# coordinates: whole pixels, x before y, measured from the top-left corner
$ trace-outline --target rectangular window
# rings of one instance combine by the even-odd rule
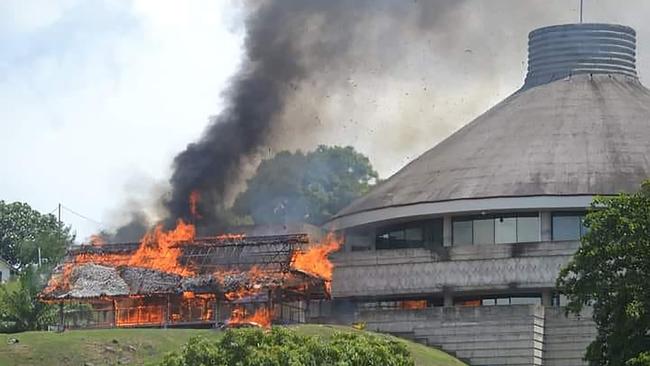
[[[508,297],[504,298],[497,298],[496,300],[496,304],[499,305],[510,305],[510,298],[506,298]]]
[[[493,217],[488,219],[480,219],[474,220],[473,225],[473,244],[494,244],[494,221]]]
[[[496,305],[496,300],[493,298],[487,298],[482,300],[482,306],[492,306]]]
[[[404,224],[394,225],[378,230],[375,239],[375,246],[377,250],[389,249],[412,248],[421,248],[435,246],[435,245],[442,246],[442,219],[433,219],[435,220],[417,221]]]
[[[517,242],[536,242],[540,240],[540,228],[539,217],[536,213],[535,216],[521,216],[517,217]]]
[[[511,297],[510,300],[510,304],[513,305],[541,305],[541,297],[536,296],[532,297],[523,296],[521,297]]]
[[[452,232],[453,245],[471,245],[473,242],[473,237],[472,220],[455,221],[453,223],[453,234]]]
[[[495,219],[495,243],[513,243],[517,242],[517,218],[513,217],[506,217],[500,216]]]
[[[466,217],[458,218],[453,221],[453,234],[452,236],[454,245],[472,244],[479,245],[484,244],[530,242],[536,242],[540,240],[540,230],[539,217],[538,213],[521,213],[523,214],[488,215],[484,215],[473,217]]]
[[[552,236],[554,241],[573,240],[579,240],[585,232],[585,228],[583,226],[584,213],[567,212],[569,213],[561,212],[552,213]]]

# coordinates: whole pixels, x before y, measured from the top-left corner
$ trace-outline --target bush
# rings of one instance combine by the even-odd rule
[[[637,357],[630,360],[626,362],[626,366],[650,366],[650,352],[646,352],[638,355]]]
[[[52,305],[41,302],[37,297],[41,287],[37,274],[29,268],[22,273],[17,281],[6,284],[0,286],[0,332],[19,332],[31,330],[46,330],[48,325],[55,324],[56,320],[56,307]]]
[[[277,327],[269,331],[258,329],[246,329],[228,330],[221,339],[213,341],[200,337],[193,337],[184,347],[180,353],[167,354],[160,366],[229,366],[233,365],[250,366],[322,366],[414,366],[414,361],[403,344],[380,336],[352,333],[337,333],[329,339],[310,336],[302,336],[287,328]]]

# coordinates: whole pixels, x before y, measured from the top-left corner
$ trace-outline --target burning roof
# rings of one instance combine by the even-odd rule
[[[82,246],[69,251],[63,263],[56,268],[47,286],[41,294],[41,298],[48,301],[110,297],[195,293],[218,294],[231,301],[258,294],[264,290],[282,288],[290,291],[308,291],[327,296],[331,277],[332,266],[326,258],[329,253],[338,249],[341,244],[331,235],[322,243],[310,243],[308,235],[302,234],[249,237],[239,234],[195,239],[193,226],[180,221],[175,230],[166,231],[158,227],[146,235],[140,243],[103,244]]]

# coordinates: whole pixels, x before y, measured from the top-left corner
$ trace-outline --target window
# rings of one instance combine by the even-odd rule
[[[491,219],[482,219],[474,220],[473,225],[473,243],[478,244],[494,244],[495,240],[495,230],[494,219],[490,218]]]
[[[460,245],[473,244],[473,222],[470,220],[455,220],[453,223],[453,233],[452,233],[454,245]]]
[[[433,220],[420,221],[397,225],[394,225],[378,230],[375,242],[377,250],[388,249],[413,248],[429,247],[437,245],[442,246],[442,234],[443,226],[442,219],[435,219]]]
[[[533,216],[521,216],[517,217],[517,242],[536,242],[540,240],[540,227],[539,218],[537,214]]]
[[[573,240],[580,240],[580,238],[586,234],[586,229],[584,226],[584,220],[585,212],[554,212],[552,215],[552,236],[554,241]]]
[[[534,242],[539,241],[540,235],[539,217],[537,213],[522,213],[520,214],[494,215],[486,215],[471,217],[463,217],[454,219],[453,226],[452,240],[454,245],[463,245],[472,244],[479,245],[483,244],[529,242]]]
[[[517,241],[517,217],[506,217],[500,216],[495,221],[495,243],[512,243]]]
[[[542,301],[540,294],[523,294],[519,295],[489,295],[478,297],[456,298],[453,304],[463,306],[491,306],[514,305],[541,305]]]

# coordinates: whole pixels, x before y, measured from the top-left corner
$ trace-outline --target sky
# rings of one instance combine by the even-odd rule
[[[223,109],[222,93],[241,62],[245,31],[243,7],[238,0],[0,0],[0,200],[26,202],[44,213],[55,212],[58,204],[63,203],[62,220],[74,228],[80,241],[99,230],[122,224],[125,206],[148,206],[166,192],[173,157],[189,143],[199,138],[209,119]],[[371,72],[350,72],[331,90],[320,90],[317,80],[304,88],[304,100],[297,96],[286,110],[287,119],[307,117],[315,105],[320,109],[309,138],[297,139],[289,127],[278,141],[282,147],[309,149],[317,144],[350,144],[369,157],[383,179],[518,88],[525,77],[527,32],[539,26],[576,21],[578,1],[560,0],[492,0],[467,2],[453,21],[465,22],[465,30],[451,49],[431,49],[429,36],[418,38],[388,71],[377,76]],[[645,26],[650,3],[644,0],[626,1],[623,8],[618,0],[593,0],[587,2],[586,21],[618,22],[635,27],[639,35],[639,68],[641,79],[649,70],[650,26]]]
[[[124,197],[146,197],[161,192],[151,187],[165,182],[169,175],[171,158],[189,142],[198,138],[209,117],[219,111],[222,103],[220,94],[240,62],[243,31],[241,27],[241,9],[228,1],[168,1],[154,0],[114,1],[92,0],[1,0],[0,9],[0,199],[10,202],[23,200],[42,212],[52,212],[60,202],[67,208],[89,219],[84,219],[64,209],[61,217],[83,238],[104,227],[116,222]]]

